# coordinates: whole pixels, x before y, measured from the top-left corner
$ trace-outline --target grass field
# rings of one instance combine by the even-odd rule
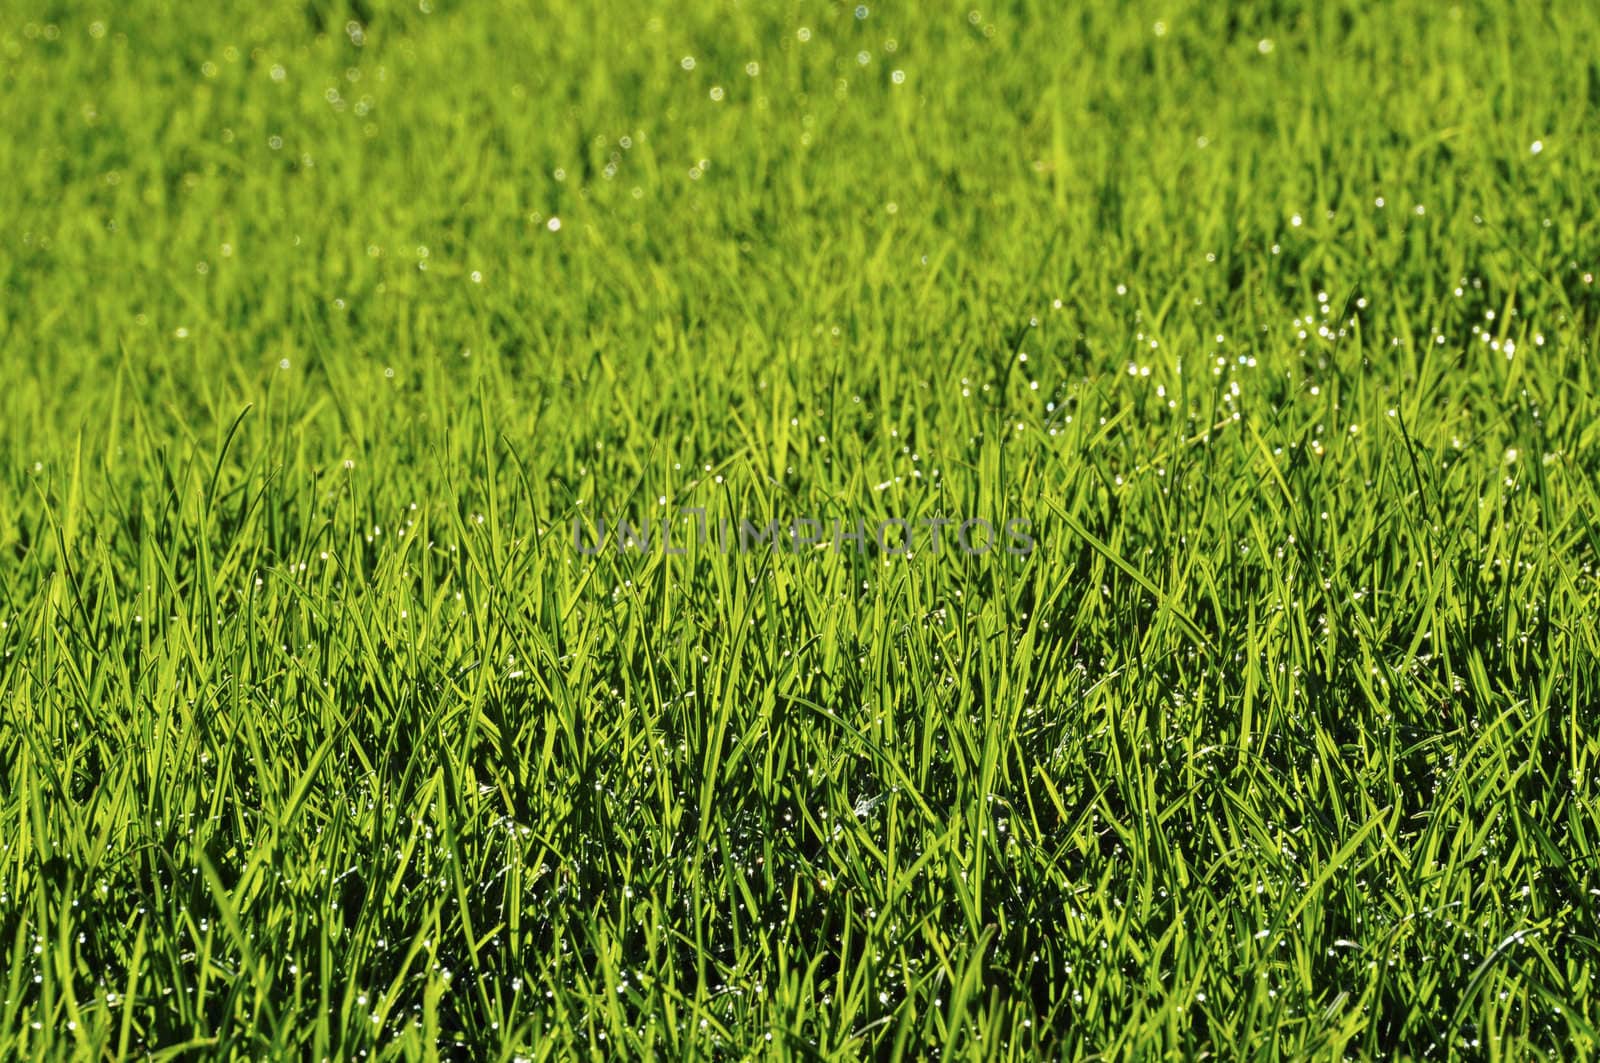
[[[129,1057],[341,1059],[1248,1057],[1571,1058],[1600,1051],[1600,360],[1600,10],[1589,4],[1119,3],[485,3],[316,0],[258,7],[0,3],[0,1060]],[[1027,528],[1033,550],[933,548],[923,531],[943,519]],[[709,527],[780,521],[778,542],[663,544],[704,514]],[[868,529],[864,539],[795,544],[804,522]],[[616,521],[655,525],[650,546],[616,533]]]

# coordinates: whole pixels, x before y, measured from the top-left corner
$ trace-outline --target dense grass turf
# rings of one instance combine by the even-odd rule
[[[1595,1051],[1600,947],[1600,624],[1597,377],[1600,12],[1592,5],[1286,3],[969,7],[888,3],[488,4],[310,1],[270,9],[10,2],[0,20],[0,1058],[132,1055],[183,1047],[252,1058],[1109,1054],[1517,1056]],[[818,549],[575,550],[571,522],[683,518],[694,506],[721,520],[1028,519],[1033,554]]]

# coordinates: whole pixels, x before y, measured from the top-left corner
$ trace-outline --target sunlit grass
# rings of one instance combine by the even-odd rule
[[[0,1059],[182,1054],[275,1058],[1442,1056],[1579,1056],[1596,1051],[1600,416],[1595,365],[1600,17],[1583,5],[1177,5],[636,4],[311,3],[263,9],[37,6],[0,11],[0,767]],[[1027,520],[1036,551],[575,550],[572,521],[660,520],[701,508],[714,520]]]

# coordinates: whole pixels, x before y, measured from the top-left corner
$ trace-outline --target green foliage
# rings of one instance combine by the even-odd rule
[[[812,1058],[1581,1056],[1596,1051],[1600,798],[1600,405],[1596,393],[1600,11],[1587,4],[1107,4],[710,3],[178,5],[23,4],[0,19],[0,1041],[0,1059],[197,1054],[257,1058]],[[725,518],[1030,520],[1034,554],[574,550],[570,523],[679,514],[694,506]]]

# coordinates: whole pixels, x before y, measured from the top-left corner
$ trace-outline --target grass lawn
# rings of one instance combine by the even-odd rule
[[[0,25],[0,1059],[205,1058],[310,1059],[1574,1058],[1600,1051],[1600,210],[1600,7],[1500,2],[998,3],[307,1],[246,5],[9,0]]]

